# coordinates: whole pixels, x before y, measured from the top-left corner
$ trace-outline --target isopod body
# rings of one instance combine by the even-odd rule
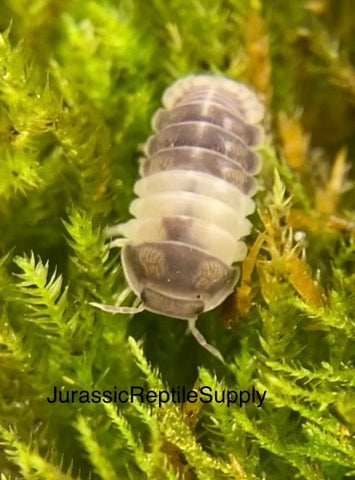
[[[263,117],[263,107],[253,92],[245,85],[225,78],[206,75],[195,75],[178,80],[166,90],[163,96],[164,108],[158,109],[151,122],[155,133],[146,142],[140,168],[140,178],[136,183],[134,189],[137,198],[131,203],[130,212],[135,218],[116,227],[115,232],[121,234],[127,241],[122,250],[122,263],[127,282],[135,294],[141,299],[144,309],[175,318],[192,319],[202,312],[215,308],[232,292],[239,277],[238,263],[245,258],[247,250],[243,238],[251,232],[251,223],[246,217],[254,211],[255,207],[252,197],[258,188],[254,177],[259,171],[262,164],[255,148],[262,142],[263,130],[259,124]]]

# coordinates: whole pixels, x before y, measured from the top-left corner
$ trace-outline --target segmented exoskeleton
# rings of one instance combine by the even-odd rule
[[[110,234],[123,236],[122,264],[129,287],[142,300],[138,312],[144,309],[172,317],[188,320],[192,331],[200,343],[216,355],[217,351],[207,343],[194,325],[199,313],[215,308],[232,292],[239,277],[238,263],[245,258],[247,251],[243,238],[250,233],[252,225],[246,217],[256,209],[252,197],[258,188],[254,176],[260,171],[261,163],[255,148],[262,142],[263,130],[259,124],[263,117],[264,109],[254,93],[246,85],[221,77],[206,75],[196,75],[180,79],[167,89],[163,96],[164,108],[157,111],[151,124],[156,132],[146,143],[140,169],[141,178],[135,184],[134,191],[138,197],[131,203],[130,213],[136,218],[109,229]],[[116,307],[94,304],[100,308],[115,313],[134,311],[126,307]],[[122,245],[120,240],[112,245]]]

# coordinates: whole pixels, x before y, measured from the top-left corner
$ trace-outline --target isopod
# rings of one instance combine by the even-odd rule
[[[254,92],[245,85],[223,77],[208,75],[192,75],[176,81],[165,92],[162,100],[165,108],[158,109],[152,120],[152,127],[156,133],[147,139],[140,167],[140,178],[133,187],[137,198],[131,203],[130,213],[136,218],[108,229],[110,235],[123,237],[112,242],[112,246],[122,246],[122,265],[128,285],[141,301],[139,308],[102,305],[96,303],[92,305],[112,313],[133,313],[145,310],[188,321],[191,331],[201,345],[220,358],[220,353],[205,340],[195,325],[197,316],[218,306],[233,290],[241,273],[236,263],[243,261],[247,253],[247,248],[243,240],[251,231],[252,225],[246,217],[255,211],[253,196],[258,188],[254,175],[260,171],[261,161],[256,149],[263,140],[263,129],[260,124],[265,110]]]

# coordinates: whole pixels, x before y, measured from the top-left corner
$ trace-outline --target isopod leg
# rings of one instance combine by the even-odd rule
[[[135,314],[144,311],[144,306],[139,302],[141,302],[140,298],[136,298],[134,302],[133,306],[121,306],[124,301],[125,301],[132,291],[130,287],[126,287],[119,295],[114,305],[101,304],[94,302],[90,302],[90,306],[91,305],[103,311],[115,314]]]
[[[128,286],[119,294],[115,302],[115,307],[117,307],[121,306],[124,301],[124,299],[125,301],[131,292],[132,294],[132,291],[130,287]]]
[[[200,345],[204,348],[210,353],[217,358],[223,363],[224,363],[224,361],[223,357],[217,348],[216,348],[209,344],[208,343],[200,331],[197,329],[196,324],[196,318],[192,319],[188,319],[188,329],[192,334]]]
[[[103,311],[108,312],[114,314],[130,314],[132,315],[144,311],[144,306],[142,305],[137,306],[139,307],[131,307],[127,306],[119,307],[111,305],[101,304],[94,302],[90,302],[89,304]]]
[[[109,247],[112,248],[121,248],[127,244],[128,243],[127,239],[123,238],[119,238],[110,242]]]
[[[132,308],[138,308],[141,304],[141,298],[137,297],[136,298],[133,303]]]
[[[120,236],[122,235],[121,230],[123,224],[124,226],[124,223],[119,223],[114,225],[108,226],[104,229],[104,234],[105,238]]]

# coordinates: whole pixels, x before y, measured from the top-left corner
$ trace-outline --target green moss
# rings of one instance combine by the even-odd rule
[[[0,479],[204,479],[284,479],[339,480],[355,473],[354,295],[355,226],[353,189],[355,69],[354,18],[352,0],[283,1],[259,0],[183,0],[140,2],[136,0],[109,1],[3,0],[0,4],[0,267]],[[208,340],[220,349],[227,362],[222,365],[185,334],[185,323],[147,313],[116,317],[94,309],[88,302],[113,303],[126,286],[117,251],[108,250],[103,233],[105,226],[128,218],[133,184],[138,174],[139,147],[150,133],[150,119],[166,86],[183,75],[202,71],[223,74],[254,85],[267,107],[265,144],[261,149],[264,165],[260,180],[263,190],[256,196],[258,211],[252,218],[256,227],[249,245],[264,231],[263,242],[250,277],[228,305],[200,317],[199,326]],[[225,389],[267,391],[263,405],[187,404],[166,403],[159,407],[147,404],[47,403],[55,385],[66,390],[127,390],[133,385],[151,389],[212,387],[220,396]],[[298,230],[306,232],[295,240],[293,234]]]

